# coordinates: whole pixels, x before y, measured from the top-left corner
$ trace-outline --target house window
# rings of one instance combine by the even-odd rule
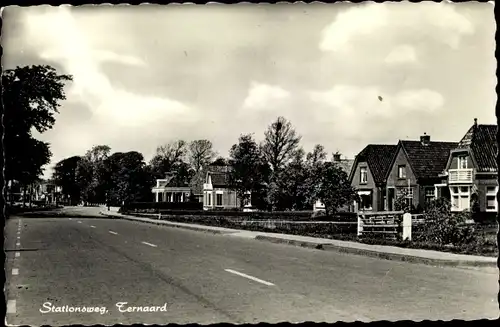
[[[467,169],[467,157],[465,156],[459,156],[458,159],[458,169]]]
[[[497,187],[487,187],[486,194],[486,211],[497,211]]]
[[[463,187],[451,187],[450,189],[451,197],[452,211],[460,211],[469,210],[470,208],[470,187],[466,186],[461,186]]]
[[[213,192],[207,192],[207,205],[209,206],[213,205],[211,203],[212,193]]]
[[[358,194],[360,199],[359,208],[361,210],[372,210],[372,202],[373,204],[372,196],[372,192],[370,191],[359,191]]]
[[[222,194],[218,193],[217,195],[216,193],[216,205],[218,206],[222,206]]]
[[[425,203],[428,204],[429,204],[434,200],[435,196],[435,189],[430,187],[426,188],[425,189]]]
[[[404,196],[403,200],[402,200],[405,206],[409,208],[413,205],[413,188],[411,187],[399,187],[401,188],[397,188],[396,194],[397,198]]]
[[[403,179],[406,178],[406,166],[404,165],[399,165],[398,168],[398,177],[399,179]]]
[[[361,167],[360,170],[360,183],[364,184],[367,183],[368,175],[367,171],[367,167]]]

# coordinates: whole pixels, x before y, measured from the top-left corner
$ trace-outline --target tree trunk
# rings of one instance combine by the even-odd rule
[[[23,207],[26,207],[26,187],[27,186],[23,185]]]
[[[33,190],[33,186],[32,183],[29,187],[29,207],[32,208],[32,204]]]

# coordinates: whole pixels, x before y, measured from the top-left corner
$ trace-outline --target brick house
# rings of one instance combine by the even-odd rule
[[[435,198],[435,185],[441,182],[441,174],[445,168],[449,158],[450,152],[458,146],[458,142],[451,142],[431,141],[430,136],[425,134],[420,137],[420,141],[401,140],[399,141],[386,176],[387,186],[386,207],[389,211],[394,210],[395,200],[403,194],[407,193],[406,201],[411,206],[415,208],[425,208],[425,205]]]
[[[458,144],[456,148],[452,150],[448,158],[442,177],[441,183],[435,185],[435,196],[448,198],[451,202],[453,211],[458,211],[469,210],[475,202],[477,203],[474,209],[477,212],[488,212],[495,213],[499,210],[496,198],[498,191],[498,168],[496,158],[498,150],[498,146],[496,138],[497,130],[497,125],[477,125],[477,119],[474,119],[474,123],[469,129]]]
[[[210,210],[234,208],[239,208],[241,203],[235,191],[230,189],[229,170],[223,171],[208,171],[206,174],[206,179],[203,188],[203,210]]]
[[[386,181],[387,175],[397,148],[397,145],[373,144],[368,144],[355,158],[354,163],[349,178],[351,184],[358,192],[360,200],[357,206],[359,210],[368,211],[382,211],[387,209],[386,192]]]

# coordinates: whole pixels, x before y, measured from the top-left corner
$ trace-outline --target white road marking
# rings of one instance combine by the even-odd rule
[[[78,223],[83,223],[80,221],[78,221]]]
[[[15,257],[20,257],[20,252],[16,252],[15,255]]]
[[[157,245],[146,242],[140,242],[143,244],[153,247],[157,247]]]
[[[268,286],[274,286],[274,284],[257,278],[243,273],[241,273],[231,269],[225,269],[225,271],[250,279],[260,283],[264,284]]]
[[[113,231],[109,231],[109,233],[116,235],[119,234]]]
[[[13,268],[12,271],[12,275],[18,275],[19,273],[19,272],[18,268]]]
[[[69,218],[69,220],[72,220],[72,218]]]
[[[17,241],[16,246],[20,246],[21,245],[19,241],[18,243]]]
[[[93,225],[90,225],[91,228],[97,228]]]
[[[13,314],[16,313],[16,300],[8,300],[7,305],[7,313]]]
[[[17,239],[20,239],[20,236],[17,236]]]

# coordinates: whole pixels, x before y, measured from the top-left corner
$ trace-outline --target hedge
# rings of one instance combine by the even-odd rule
[[[156,209],[126,211],[123,207],[120,211],[122,213],[143,213],[156,214],[160,213],[165,216],[207,217],[211,217],[212,220],[215,217],[224,217],[242,220],[244,219],[249,220],[303,220],[326,221],[339,221],[343,222],[348,221],[355,222],[357,221],[357,217],[356,213],[348,212],[340,212],[332,216],[317,216],[313,217],[313,211],[282,211],[268,212],[260,211],[248,212],[227,210],[223,211],[207,210],[172,210],[164,209],[154,210]]]
[[[141,210],[150,210],[152,209],[157,211],[160,210],[203,210],[203,203],[199,202],[133,202],[123,206],[124,211]]]

